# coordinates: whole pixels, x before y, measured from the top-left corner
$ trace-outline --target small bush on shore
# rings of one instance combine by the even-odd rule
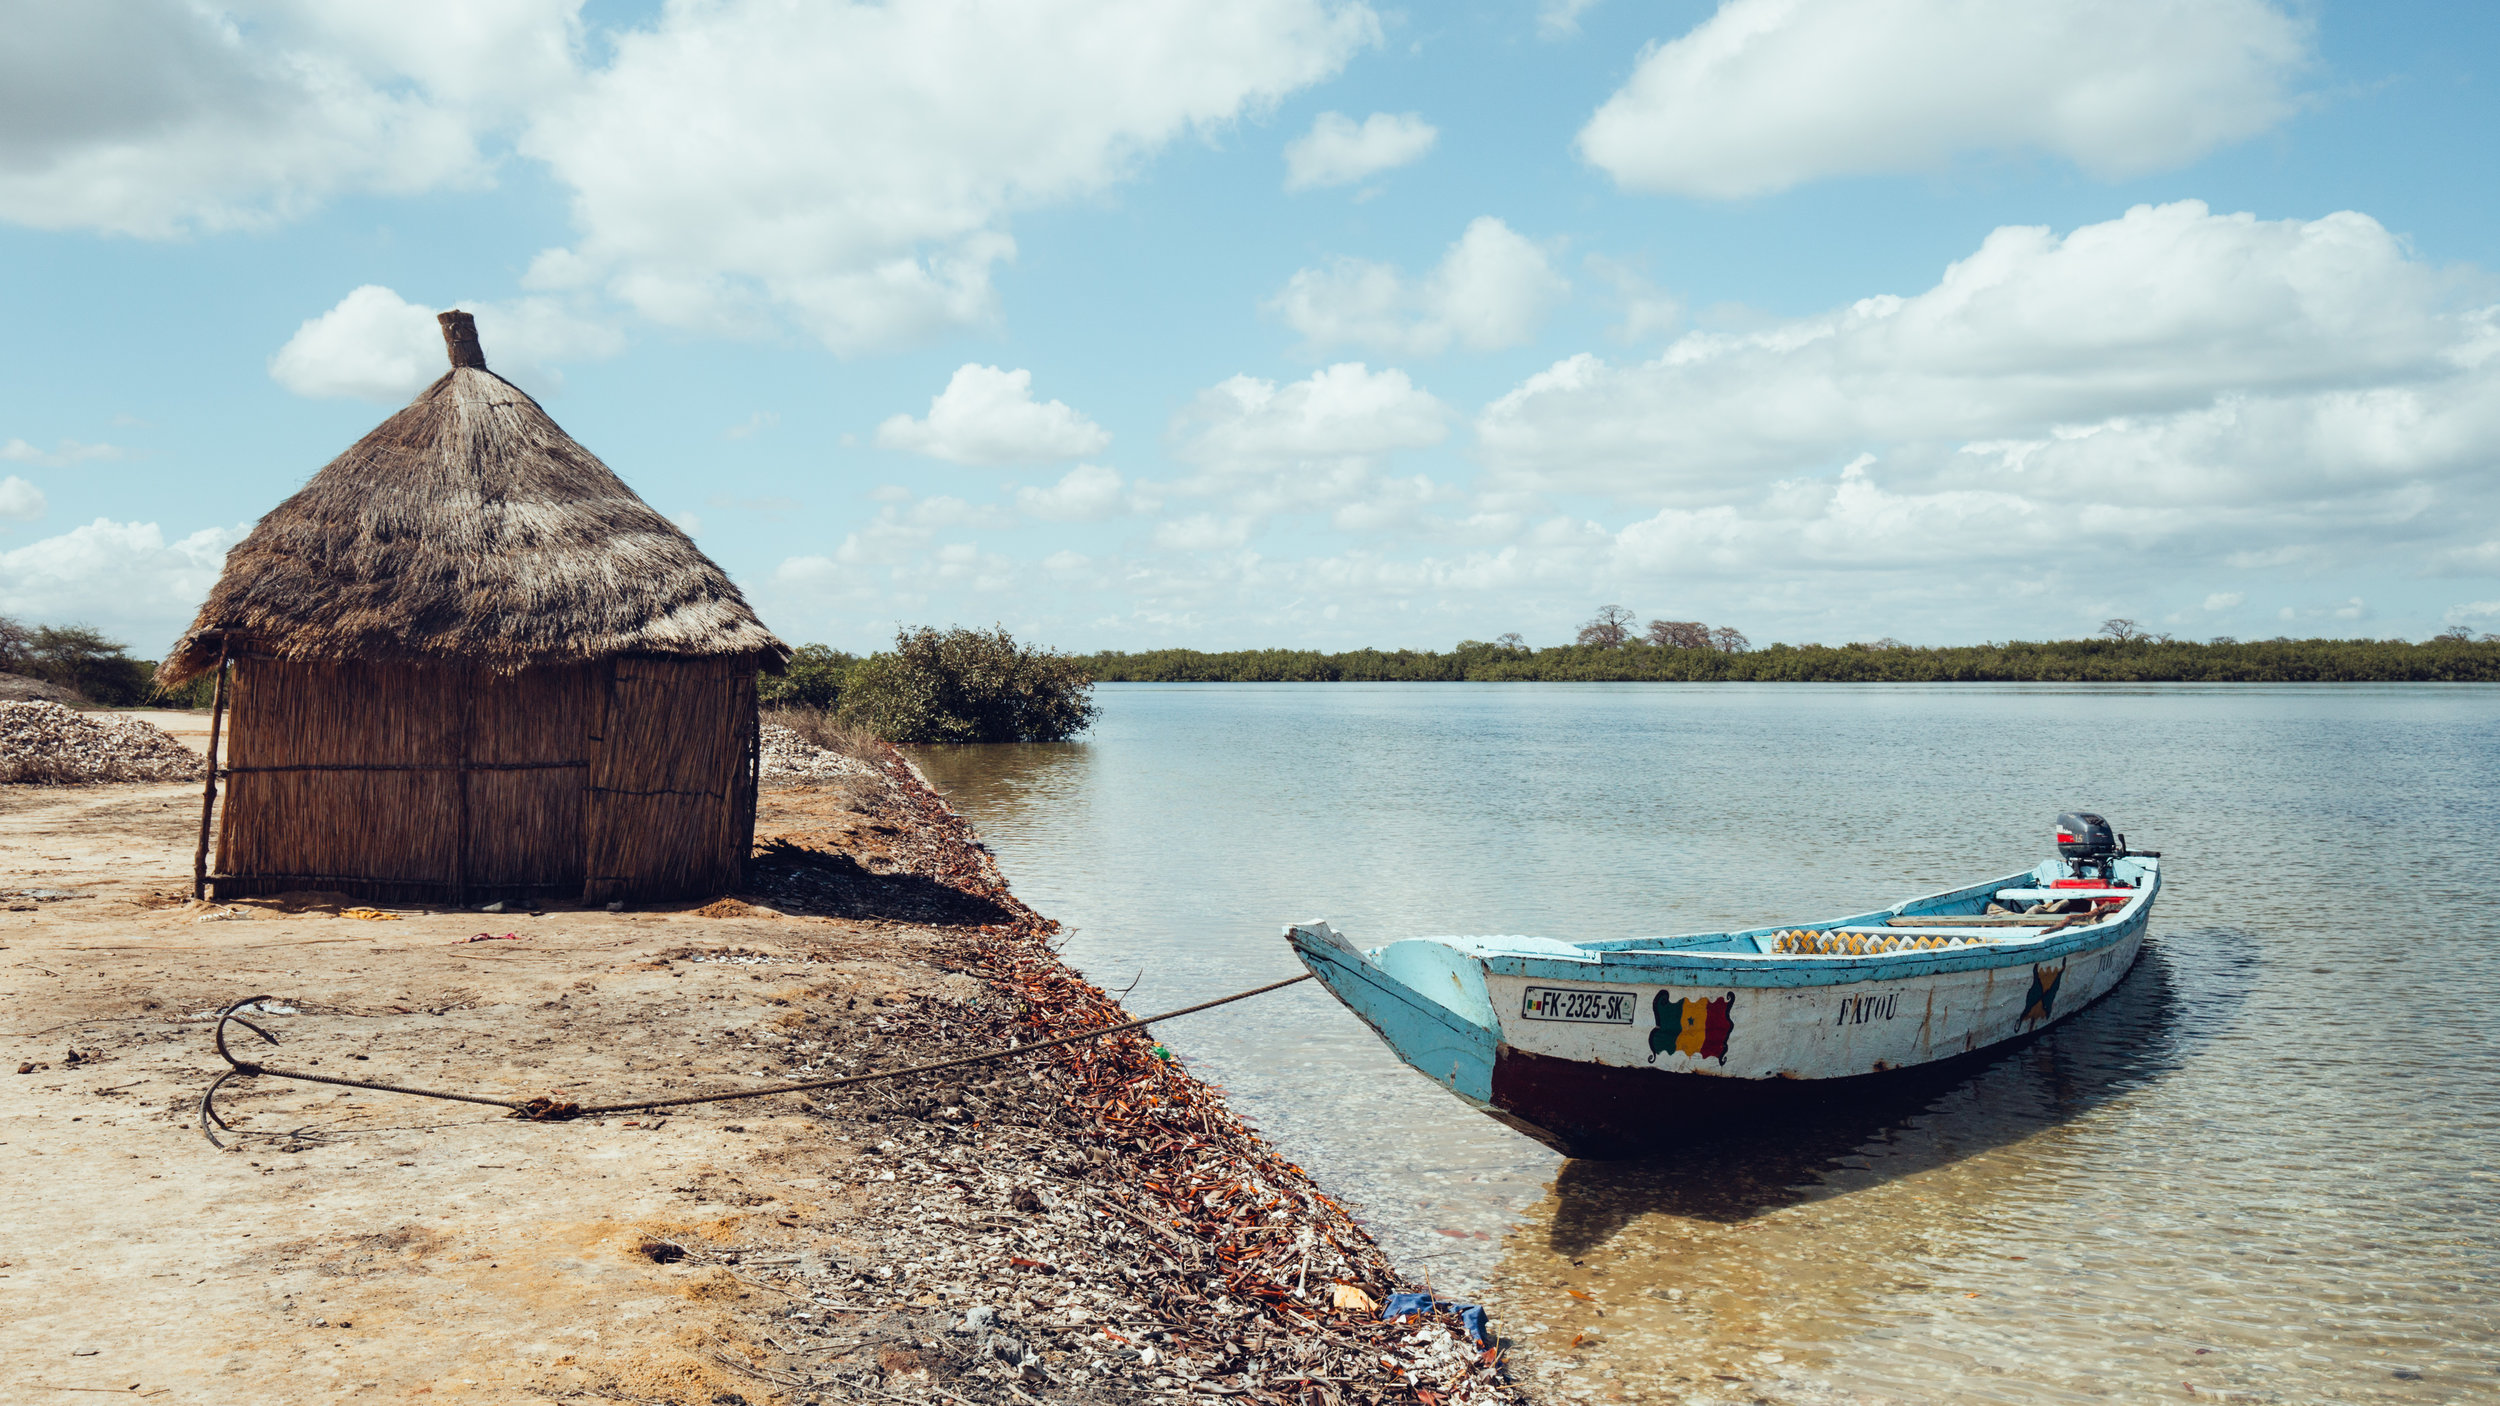
[[[784,672],[777,676],[766,674],[759,679],[759,703],[766,708],[803,708],[826,712],[837,707],[848,671],[858,662],[855,656],[820,644],[809,644],[795,650]]]
[[[972,743],[1064,740],[1085,730],[1095,718],[1090,672],[1084,661],[1046,649],[1019,645],[1002,627],[986,632],[958,627],[943,631],[926,627],[898,631],[893,650],[870,656],[849,670],[835,718],[897,743]]]

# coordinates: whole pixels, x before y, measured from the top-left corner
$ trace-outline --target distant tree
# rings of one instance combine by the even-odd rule
[[[1747,652],[1750,648],[1750,643],[1744,635],[1733,627],[1723,626],[1710,631],[1712,646],[1722,652],[1734,654]]]
[[[33,634],[26,626],[11,618],[0,615],[0,672],[23,674],[29,673],[32,662]]]
[[[2460,624],[2451,626],[2433,637],[2434,641],[2454,643],[2469,643],[2474,640],[2475,632],[2468,627]],[[6,622],[0,622],[0,626],[4,626]]]
[[[1527,647],[1522,636],[1517,632],[1508,632],[1496,637],[1493,642],[1496,646],[1514,652],[1525,651]]]
[[[149,701],[151,665],[130,657],[126,646],[87,626],[37,626],[30,629],[12,620],[0,620],[0,668],[44,680],[107,706],[129,706]]]
[[[1710,628],[1698,621],[1671,621],[1654,619],[1648,623],[1647,638],[1654,645],[1666,648],[1693,649],[1707,649],[1713,647]]]
[[[1632,639],[1633,614],[1619,606],[1610,604],[1601,608],[1594,617],[1581,628],[1577,637],[1577,644],[1614,648],[1622,647]]]
[[[1881,651],[1900,650],[1908,648],[1905,643],[1891,636],[1886,636],[1868,644],[1867,648]]]
[[[2231,646],[2239,643],[2236,637],[2225,635],[2213,637],[2208,644],[2215,646]]]
[[[2120,617],[2106,620],[2098,632],[2120,643],[2126,643],[2143,637],[2143,632],[2134,619]]]

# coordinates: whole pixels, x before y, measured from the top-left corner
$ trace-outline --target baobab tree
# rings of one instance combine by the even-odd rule
[[[1593,645],[1610,648],[1622,647],[1632,639],[1634,614],[1617,605],[1610,604],[1601,608],[1593,618],[1580,629],[1576,643],[1583,645]]]
[[[1654,619],[1648,624],[1647,639],[1654,645],[1667,648],[1706,649],[1714,647],[1710,628],[1698,621],[1671,621]]]

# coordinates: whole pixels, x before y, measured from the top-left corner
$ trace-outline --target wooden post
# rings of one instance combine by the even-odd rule
[[[205,899],[208,848],[217,789],[219,751],[227,672],[229,667],[228,643],[222,640],[212,697],[212,726],[209,738],[205,776],[202,814],[195,857],[194,899]]]

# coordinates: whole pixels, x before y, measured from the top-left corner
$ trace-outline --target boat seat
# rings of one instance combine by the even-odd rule
[[[2129,888],[2084,889],[2010,888],[1997,891],[1995,898],[2001,902],[2037,902],[2078,898],[2095,900],[2130,899],[2141,896],[2146,890]]]

